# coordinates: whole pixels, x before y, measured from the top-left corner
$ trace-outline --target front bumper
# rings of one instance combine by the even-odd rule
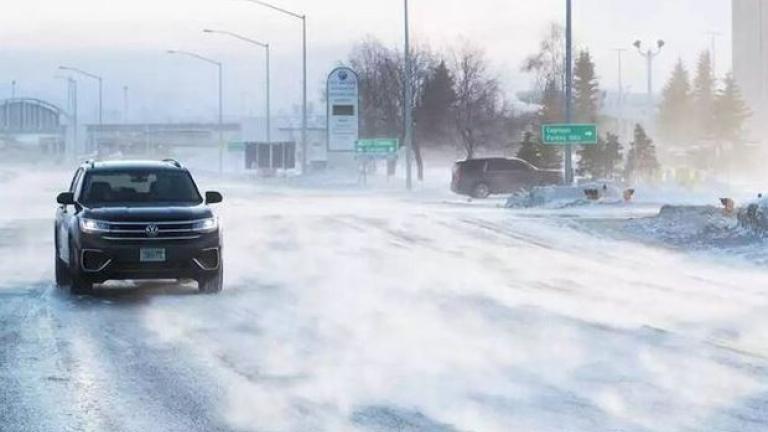
[[[190,279],[198,280],[217,273],[222,265],[222,249],[219,232],[200,235],[196,239],[154,241],[132,240],[107,240],[98,235],[81,234],[76,248],[78,269],[82,278],[94,283],[100,283],[110,280]],[[142,248],[161,249],[165,250],[165,260],[161,262],[142,262],[140,256]]]

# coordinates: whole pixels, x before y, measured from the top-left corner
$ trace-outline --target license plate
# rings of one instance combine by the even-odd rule
[[[166,262],[166,250],[161,248],[140,248],[140,262]]]

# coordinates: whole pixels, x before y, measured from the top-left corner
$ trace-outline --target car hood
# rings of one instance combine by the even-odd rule
[[[110,207],[88,208],[84,209],[82,213],[82,217],[105,221],[124,222],[152,222],[183,221],[203,219],[208,218],[213,216],[212,211],[206,206],[201,205],[197,206],[146,207]]]

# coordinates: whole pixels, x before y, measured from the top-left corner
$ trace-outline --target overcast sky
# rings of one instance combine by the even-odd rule
[[[54,80],[58,64],[74,65],[105,76],[106,109],[115,115],[123,108],[122,87],[128,85],[130,109],[135,120],[161,120],[202,119],[213,115],[216,105],[215,68],[200,62],[163,53],[168,49],[185,49],[222,60],[225,64],[227,115],[262,114],[264,73],[263,52],[237,41],[201,33],[204,27],[227,29],[273,44],[273,89],[276,108],[287,112],[300,98],[300,22],[243,0],[3,0],[5,8],[0,16],[0,97],[10,95],[10,81],[17,80],[18,95],[34,95],[61,103],[65,93],[65,82]],[[717,39],[719,72],[731,69],[730,0],[573,0],[576,46],[589,47],[596,59],[602,86],[610,90],[616,88],[617,72],[615,48],[630,48],[635,38],[650,42],[662,37],[668,44],[656,65],[656,89],[660,88],[677,58],[681,57],[692,66],[699,51],[710,46],[709,30],[723,34]],[[463,37],[485,48],[494,68],[509,92],[527,89],[529,78],[518,71],[525,56],[535,50],[548,22],[564,20],[564,0],[411,0],[413,39],[444,49]],[[395,47],[402,44],[402,0],[273,0],[284,7],[308,14],[310,54],[310,98],[317,100],[325,75],[334,64],[346,58],[351,46],[369,34]],[[645,90],[645,65],[639,55],[628,50],[624,63],[625,83],[635,91]],[[93,114],[94,86],[85,81],[81,83],[81,105],[85,117]]]

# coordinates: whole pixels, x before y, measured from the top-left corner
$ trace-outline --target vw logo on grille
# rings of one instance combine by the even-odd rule
[[[148,237],[157,237],[159,233],[159,228],[156,224],[151,224],[147,226],[145,230]]]

